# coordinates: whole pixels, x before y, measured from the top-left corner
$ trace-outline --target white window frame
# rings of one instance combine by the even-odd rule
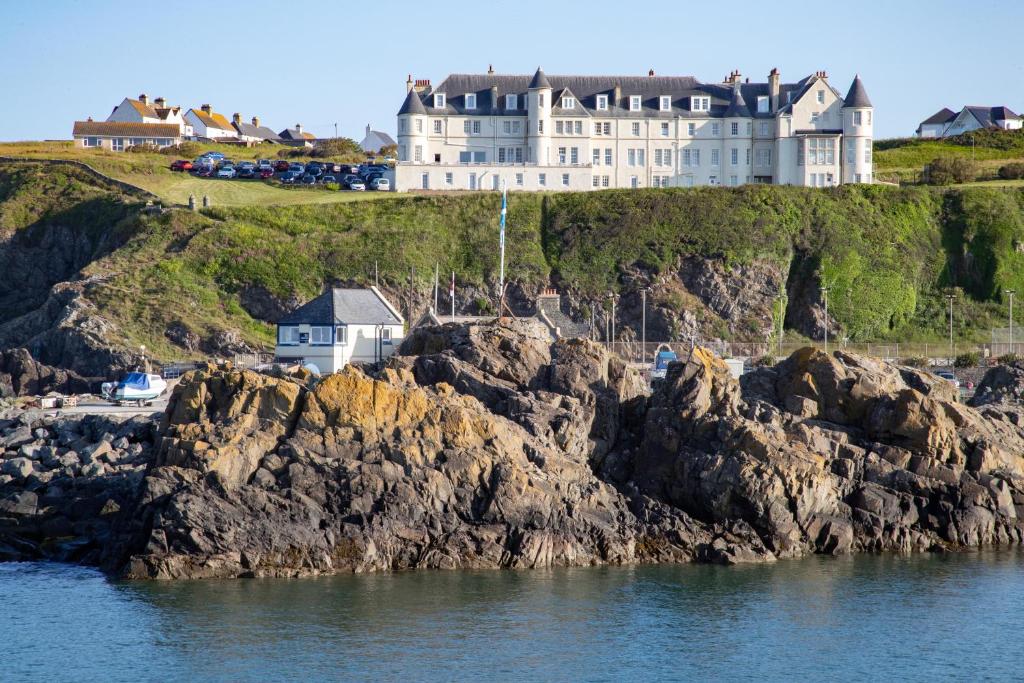
[[[758,113],[769,113],[770,100],[768,96],[757,96],[756,105]]]
[[[443,121],[440,119],[435,119],[433,123],[433,128],[434,134],[439,135],[443,134]]]
[[[608,110],[608,95],[596,95],[596,109],[600,111],[604,111]]]
[[[858,126],[862,125],[862,112],[858,111],[852,112],[853,116],[853,125]]]
[[[278,345],[283,346],[295,346],[300,344],[300,333],[298,325],[278,325]]]
[[[514,110],[518,109],[518,98],[516,94],[506,94],[506,110]]]
[[[817,90],[816,99],[819,104],[825,104],[825,93],[824,89]]]
[[[481,135],[481,122],[478,120],[472,120],[472,135]]]
[[[434,97],[434,108],[446,108],[446,98],[445,94],[441,93],[435,93],[433,97]]]
[[[562,108],[568,110],[574,110],[576,101],[574,97],[570,96],[563,96],[562,101]]]
[[[671,111],[672,106],[672,100],[671,96],[663,96],[665,95],[659,97],[659,107],[660,111]]]
[[[567,188],[570,184],[570,174],[566,173],[562,173],[562,185]]]
[[[770,125],[768,121],[761,121],[759,125],[760,133],[761,137],[766,137],[770,135]]]
[[[642,98],[639,96],[630,96],[630,111],[640,111],[642,107]]]
[[[310,346],[329,346],[334,344],[333,330],[333,326],[327,325],[312,325],[310,328],[309,342]],[[324,342],[324,335],[326,330],[327,340]],[[316,340],[319,336],[319,341]]]
[[[687,125],[688,136],[692,137],[696,137],[696,124],[693,122],[689,122]]]
[[[344,346],[348,344],[348,333],[347,335],[348,325],[337,325],[335,328],[335,334],[334,341],[335,345]]]
[[[465,93],[465,109],[470,110],[476,110],[477,106],[477,95],[474,93]]]
[[[382,345],[388,346],[393,345],[393,340],[392,329],[389,327],[383,327],[381,331],[381,341]]]
[[[661,122],[661,135],[667,138],[670,134],[670,127],[668,122]]]
[[[640,132],[640,126],[641,126],[640,122],[632,122],[632,135],[639,137],[641,133]]]
[[[690,101],[690,110],[697,112],[706,112],[710,110],[710,97],[706,96],[691,96]]]
[[[718,122],[712,122],[712,137],[719,137],[721,134],[721,124]]]

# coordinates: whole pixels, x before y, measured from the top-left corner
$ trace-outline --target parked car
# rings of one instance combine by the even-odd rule
[[[223,153],[219,152],[210,151],[203,154],[200,158],[204,158],[209,159],[214,162],[221,160],[225,158]]]
[[[390,184],[388,178],[378,177],[370,181],[369,186],[371,190],[380,191],[390,191]]]
[[[960,383],[954,372],[950,370],[938,370],[934,373],[939,377],[945,379],[951,383],[952,383],[955,388],[960,389]]]
[[[227,167],[234,167],[235,165],[234,161],[225,158],[221,159],[217,162],[217,168],[220,169]]]
[[[325,172],[336,174],[342,172],[342,165],[338,163],[332,162],[328,162],[324,164]]]
[[[286,160],[279,160],[274,163],[273,167],[276,172],[287,172],[290,168],[291,163]]]
[[[273,169],[273,164],[271,160],[265,159],[261,159],[256,162],[257,168],[261,169]]]
[[[260,168],[256,171],[258,178],[263,179],[271,179],[274,175],[274,169],[267,167],[269,168]]]
[[[256,163],[251,161],[243,161],[238,163],[238,169],[246,169],[244,168],[255,169],[256,167]]]
[[[337,183],[337,178],[333,175],[325,175],[320,178],[320,182],[324,184],[333,183]]]
[[[236,175],[235,167],[231,166],[223,166],[217,171],[216,176],[218,178],[234,178]]]
[[[280,182],[287,184],[294,184],[300,176],[299,172],[293,171],[285,171],[280,177]]]
[[[315,185],[317,181],[317,177],[313,175],[307,173],[307,174],[302,175],[298,181],[300,184],[307,185]]]
[[[193,163],[187,160],[176,160],[170,164],[170,170],[175,171],[182,171],[182,172],[190,170],[193,168]]]
[[[305,172],[305,167],[302,163],[292,162],[289,166],[288,170],[296,173],[302,176]]]
[[[239,167],[236,173],[236,178],[243,178],[250,179],[256,177],[256,169],[253,167]]]
[[[361,179],[355,178],[346,183],[349,190],[360,191],[365,191],[366,187],[365,183]]]
[[[196,177],[210,177],[214,175],[216,171],[212,165],[202,165],[194,168],[193,173]]]
[[[305,170],[307,174],[313,175],[318,177],[324,173],[322,165],[316,162],[312,162],[307,164]]]

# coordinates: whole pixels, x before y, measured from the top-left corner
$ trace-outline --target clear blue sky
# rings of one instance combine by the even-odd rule
[[[541,64],[549,74],[646,74],[649,67],[664,75],[690,75],[714,83],[734,68],[759,81],[775,66],[787,82],[824,68],[844,95],[854,74],[860,72],[876,110],[876,137],[911,135],[919,121],[942,107],[969,104],[1006,105],[1024,111],[1024,2],[1018,0],[931,1],[861,0],[801,4],[804,9],[790,9],[788,3],[691,1],[643,3],[521,1],[364,2],[273,2],[246,0],[212,3],[179,3],[49,0],[1,0],[0,39],[6,65],[0,85],[0,140],[69,138],[73,119],[104,118],[123,97],[147,93],[187,107],[209,102],[223,114],[257,115],[276,130],[299,123],[316,134],[332,136],[336,122],[340,133],[360,140],[365,124],[393,133],[407,74],[437,82],[450,72],[485,72],[490,62],[500,73],[528,73]]]

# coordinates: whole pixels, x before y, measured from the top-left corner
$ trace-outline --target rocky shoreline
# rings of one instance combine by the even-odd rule
[[[945,550],[1020,543],[1024,534],[1024,415],[1014,402],[1022,372],[994,369],[977,408],[959,403],[953,386],[926,373],[850,354],[803,349],[773,368],[758,369],[735,382],[723,362],[699,347],[649,394],[636,373],[590,340],[549,341],[546,332],[525,322],[417,329],[381,370],[351,368],[322,380],[210,368],[185,375],[163,414],[127,419],[11,411],[0,420],[0,560],[49,559],[98,565],[115,576],[157,579],[304,575],[423,568],[508,568],[661,562],[750,562],[817,553]]]

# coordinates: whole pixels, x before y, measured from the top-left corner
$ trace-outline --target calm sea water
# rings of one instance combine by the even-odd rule
[[[1024,553],[1007,551],[944,556],[813,558],[747,567],[688,566],[475,572],[432,572],[287,580],[283,579],[157,583],[111,582],[93,570],[53,564],[0,564],[0,681],[547,680],[949,680],[1020,680],[1024,675],[1024,651],[1019,642],[1024,619]]]

